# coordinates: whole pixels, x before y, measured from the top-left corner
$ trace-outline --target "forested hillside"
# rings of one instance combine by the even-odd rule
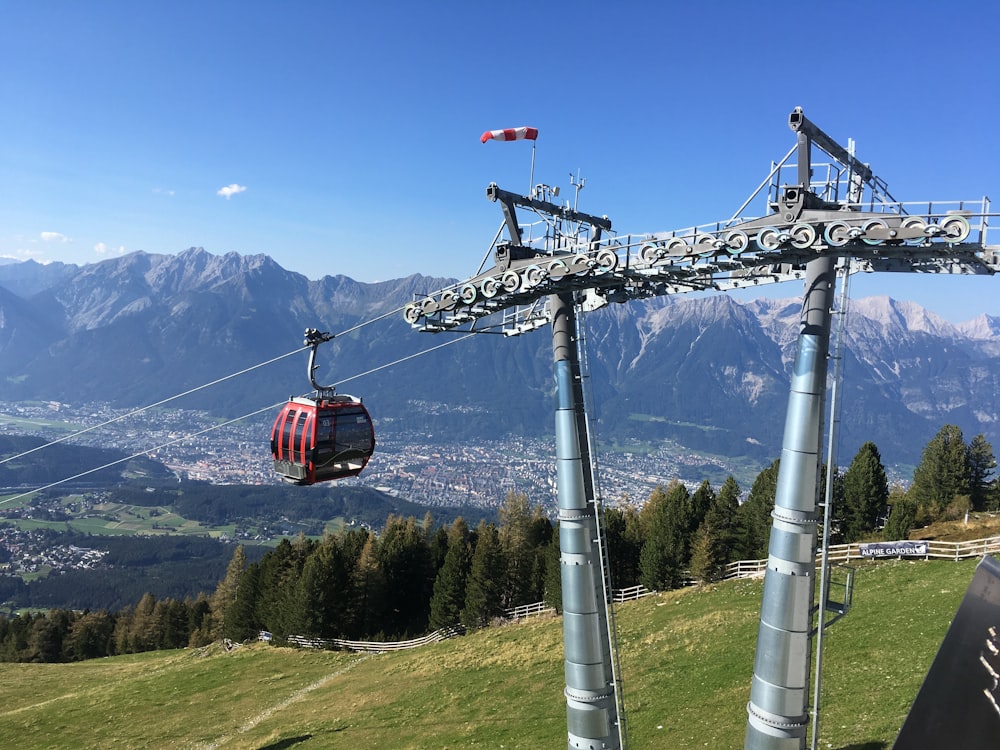
[[[524,494],[510,492],[501,505],[496,521],[483,520],[471,527],[462,517],[438,526],[429,514],[422,519],[390,515],[378,532],[360,526],[315,538],[301,534],[293,541],[286,538],[258,559],[250,559],[245,548],[239,545],[209,594],[174,598],[146,594],[118,612],[57,610],[0,620],[0,659],[27,661],[65,660],[207,643],[222,637],[243,642],[265,629],[280,641],[289,635],[373,640],[406,638],[458,623],[470,628],[485,625],[511,607],[543,601],[558,610],[562,604],[558,529],[540,506],[532,505]],[[777,461],[760,473],[741,504],[742,490],[731,476],[716,490],[705,480],[692,492],[680,481],[657,487],[641,505],[604,508],[603,525],[613,585],[619,588],[640,584],[658,592],[678,588],[691,578],[707,582],[717,580],[728,561],[766,558],[780,465]],[[926,446],[909,488],[889,487],[876,445],[866,442],[843,475],[835,476],[833,542],[873,539],[906,539],[915,526],[976,511],[1000,509],[1000,488],[993,474],[996,464],[992,446],[979,435],[967,442],[956,426],[946,425]],[[122,543],[115,559],[124,564],[136,551]]]

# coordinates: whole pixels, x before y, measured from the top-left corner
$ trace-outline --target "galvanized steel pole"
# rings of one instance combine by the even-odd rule
[[[617,710],[600,554],[597,542],[597,525],[595,496],[589,465],[590,461],[579,359],[575,337],[575,311],[571,293],[549,297],[552,330],[556,397],[556,447],[558,507],[563,618],[568,738],[568,750],[620,750]]]
[[[804,750],[808,720],[808,684],[810,664],[810,635],[814,597],[817,503],[832,305],[836,274],[834,258],[820,258],[807,264],[806,287],[796,356],[793,368],[773,518],[748,713],[744,750]]]

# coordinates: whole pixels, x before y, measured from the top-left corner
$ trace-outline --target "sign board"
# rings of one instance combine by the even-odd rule
[[[928,554],[928,543],[924,541],[891,541],[893,542],[865,543],[859,545],[861,556],[876,558],[910,556],[924,556]]]

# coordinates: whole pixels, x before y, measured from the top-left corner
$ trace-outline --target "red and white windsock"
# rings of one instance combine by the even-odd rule
[[[536,140],[538,136],[538,129],[531,127],[520,127],[514,128],[487,131],[483,133],[480,139],[483,144],[490,140],[506,141],[521,140],[525,139],[530,140]]]

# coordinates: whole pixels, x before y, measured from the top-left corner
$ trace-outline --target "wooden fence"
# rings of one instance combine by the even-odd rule
[[[530,604],[522,605],[504,610],[504,618],[516,620],[532,616],[536,616],[548,613],[555,613],[555,608],[547,605],[544,601]]]
[[[325,639],[294,635],[289,635],[287,639],[288,643],[302,648],[309,648],[335,650],[347,650],[361,652],[377,653],[414,648],[445,640],[465,633],[465,626],[458,625],[437,630],[423,637],[406,641],[384,642],[354,641],[342,639]]]
[[[413,648],[444,640],[466,632],[465,626],[457,626],[441,629],[421,638],[398,642],[372,642],[312,638],[290,635],[287,642],[300,647],[373,652],[381,652]],[[927,552],[912,559],[944,559],[956,561],[973,558],[979,558],[992,553],[1000,553],[1000,536],[962,542],[926,541]],[[762,577],[766,571],[767,559],[734,561],[726,565],[721,580]],[[831,565],[872,559],[861,554],[861,542],[829,546],[828,560]],[[504,617],[513,620],[555,612],[555,609],[542,602],[537,602],[504,610]],[[627,588],[612,590],[611,599],[617,603],[634,600],[656,593],[641,584]],[[815,566],[820,567],[822,559],[818,552]],[[688,580],[687,585],[695,584],[696,580]]]

